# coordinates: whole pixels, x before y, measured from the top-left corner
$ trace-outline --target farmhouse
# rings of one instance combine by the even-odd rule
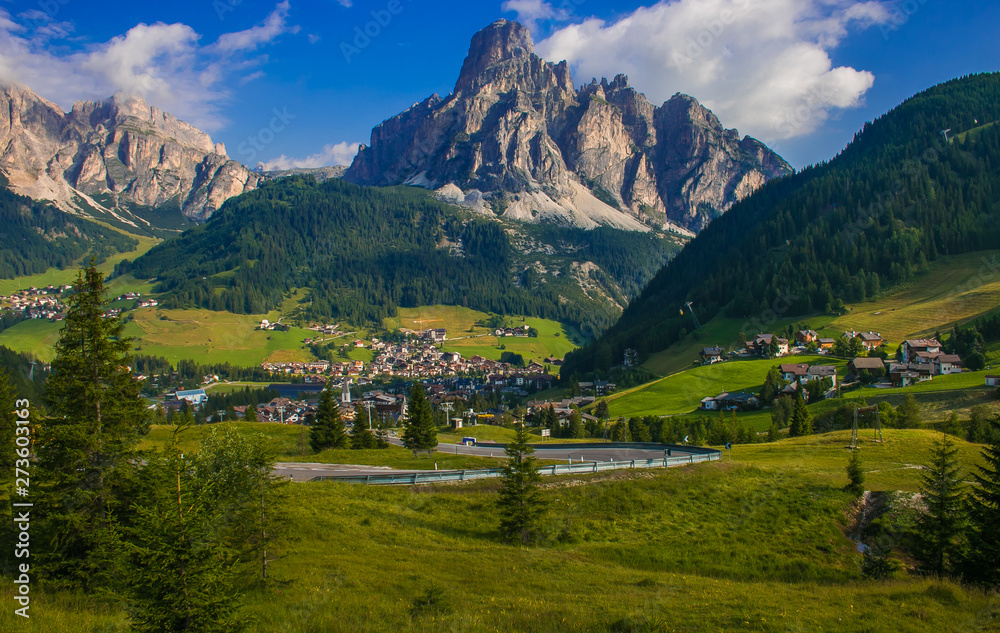
[[[941,343],[936,339],[913,339],[904,341],[902,348],[902,359],[905,364],[915,360],[918,353],[923,352],[932,354],[941,353]]]
[[[885,371],[885,363],[881,358],[873,357],[859,357],[848,362],[848,367],[849,373],[855,376],[859,376],[863,370],[873,374],[880,375],[884,375]]]
[[[705,347],[700,353],[703,365],[709,365],[724,361],[724,353],[722,349],[718,347]]]

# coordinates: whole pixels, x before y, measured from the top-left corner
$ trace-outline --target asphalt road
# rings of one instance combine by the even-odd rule
[[[535,457],[544,460],[557,460],[576,463],[585,462],[599,462],[659,459],[665,457],[662,450],[610,448],[593,448],[579,449],[571,448],[549,449],[536,444]],[[427,472],[419,470],[398,470],[387,467],[383,467],[296,462],[284,462],[275,464],[275,473],[281,476],[289,477],[295,481],[307,481],[318,476],[340,476],[385,474],[389,472],[402,473]],[[439,444],[436,449],[438,453],[490,457],[504,457],[503,449],[490,445],[468,446],[453,444]],[[673,450],[671,457],[687,457],[690,453]],[[389,438],[390,443],[401,445],[401,441],[396,438]]]

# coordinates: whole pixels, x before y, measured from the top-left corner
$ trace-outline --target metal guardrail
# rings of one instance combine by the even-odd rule
[[[502,474],[502,469],[484,469],[478,470],[444,471],[431,471],[415,473],[399,473],[368,475],[338,476],[316,476],[309,481],[332,481],[372,485],[414,485],[441,482],[464,481],[489,478],[499,478]],[[721,459],[721,452],[716,451],[711,453],[701,454],[690,454],[684,457],[676,457],[641,460],[601,462],[587,462],[572,464],[560,464],[540,467],[539,472],[543,475],[556,475],[594,473],[613,470],[647,468],[668,468],[710,461],[717,461]]]

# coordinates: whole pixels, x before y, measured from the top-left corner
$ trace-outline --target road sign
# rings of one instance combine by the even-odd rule
[[[729,444],[728,441],[725,445],[725,449],[727,450],[731,450],[732,446],[730,442]]]
[[[541,437],[545,438],[550,437],[551,437],[551,430],[549,429],[542,429],[541,432]]]
[[[685,436],[683,440],[683,441],[685,444],[689,442],[688,441],[689,436]]]

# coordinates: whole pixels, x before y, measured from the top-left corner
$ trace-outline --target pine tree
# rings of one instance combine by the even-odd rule
[[[315,421],[309,432],[309,443],[312,450],[317,453],[328,449],[337,449],[348,448],[349,442],[345,425],[338,406],[330,389],[324,389],[321,393]]]
[[[585,437],[584,427],[581,415],[578,411],[574,411],[569,418],[568,437],[577,439]]]
[[[251,403],[246,408],[244,416],[244,421],[249,422],[257,422],[258,418],[255,404]]]
[[[847,490],[853,494],[860,495],[864,492],[864,472],[862,466],[860,454],[860,450],[852,450],[850,459],[846,468],[847,475],[849,480]]]
[[[405,447],[410,449],[431,450],[437,447],[437,428],[434,422],[432,410],[421,383],[415,382],[411,390],[408,406],[408,419],[404,428],[402,439]]]
[[[16,398],[5,371],[0,367],[0,468],[4,472],[11,472],[14,466],[16,457],[15,450],[16,427],[18,418],[15,412]]]
[[[110,516],[124,506],[137,463],[136,448],[141,435],[147,430],[145,403],[140,399],[142,384],[132,378],[130,371],[132,338],[123,336],[124,322],[118,317],[105,318],[106,292],[102,275],[91,263],[77,278],[60,338],[55,347],[56,356],[46,388],[47,413],[38,432],[44,447],[38,451],[38,476],[42,495],[51,510],[42,529],[41,563],[48,576],[88,583],[96,576],[89,560],[110,524]]]
[[[499,492],[498,507],[500,514],[500,537],[506,542],[514,544],[530,544],[537,536],[544,511],[544,507],[539,487],[540,477],[536,461],[533,456],[534,450],[528,441],[528,434],[523,424],[516,423],[514,439],[506,446],[505,452],[509,458],[502,470],[502,478]]]
[[[789,437],[796,437],[808,435],[812,433],[812,416],[799,390],[796,394],[789,427]]]
[[[236,577],[234,567],[237,560],[218,537],[210,491],[213,485],[198,480],[177,447],[177,436],[184,427],[175,427],[173,446],[163,454],[149,456],[141,473],[149,491],[133,508],[135,516],[133,523],[122,535],[123,563],[120,568],[122,588],[133,631],[153,633],[178,632],[220,633],[243,630],[245,623],[237,613],[241,597],[235,587]]]
[[[912,393],[908,393],[897,409],[897,425],[901,428],[918,428],[921,424],[921,414],[915,398]]]
[[[1000,418],[993,418],[990,423],[993,430],[991,443],[982,451],[984,465],[979,465],[973,477],[977,485],[972,488],[967,507],[969,526],[968,532],[969,552],[964,565],[965,577],[975,582],[995,586],[1000,584]]]
[[[606,420],[610,417],[609,408],[606,400],[601,399],[595,407],[594,414],[598,419],[602,421]]]
[[[917,519],[916,540],[914,555],[921,564],[921,568],[940,577],[950,572],[959,552],[959,539],[963,524],[963,496],[956,456],[958,451],[951,439],[943,433],[941,441],[936,441],[932,454],[932,461],[920,487],[927,510]]]
[[[368,426],[368,417],[357,413],[353,422],[351,438],[351,448],[359,450],[375,448],[377,440]]]

